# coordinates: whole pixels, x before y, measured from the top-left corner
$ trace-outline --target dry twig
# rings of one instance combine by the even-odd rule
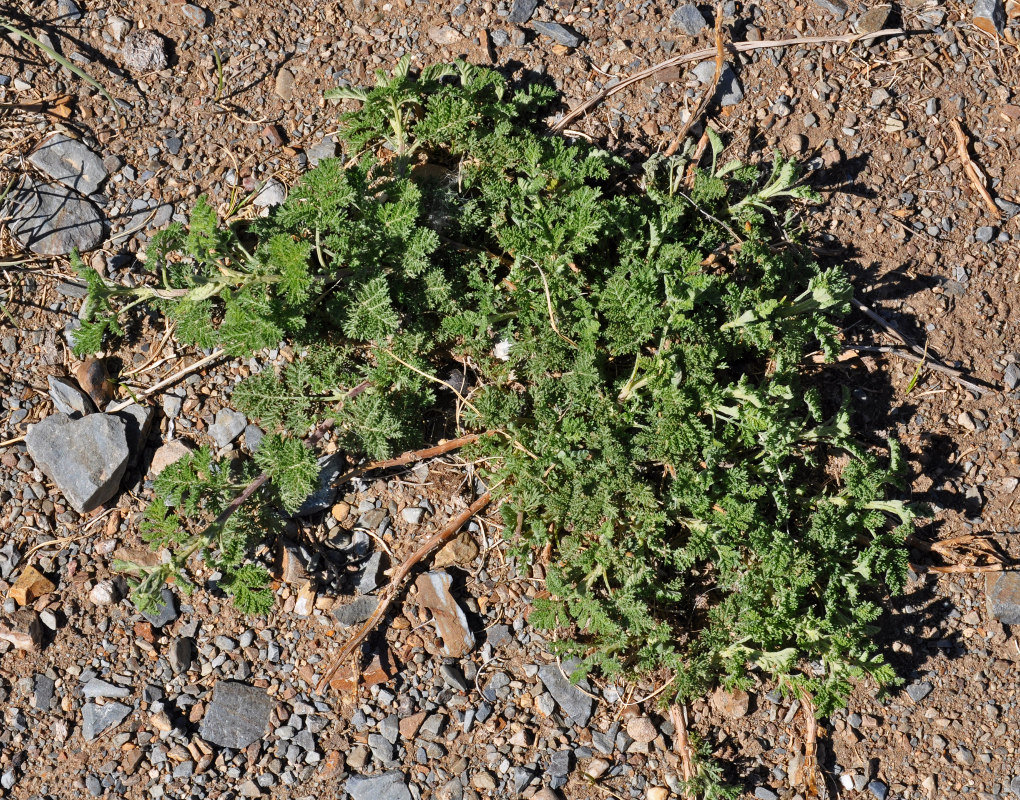
[[[942,364],[931,357],[923,358],[900,348],[888,346],[874,346],[852,345],[843,352],[848,355],[855,355],[861,353],[879,353],[891,355],[915,363],[922,363],[928,368],[934,371],[945,375],[963,387],[980,395],[984,394],[991,390],[963,378],[960,371]]]
[[[566,128],[574,121],[607,98],[632,85],[654,75],[663,70],[687,63],[701,61],[717,55],[717,47],[698,50],[687,54],[673,57],[643,70],[598,93],[571,110],[567,115],[552,126],[554,131],[561,131]],[[843,43],[850,44],[864,37],[861,33],[835,36],[803,37],[781,40],[775,40],[732,42],[725,47],[734,52],[742,52],[772,48],[812,44]],[[909,34],[901,28],[890,28],[865,35],[869,38]]]
[[[453,439],[438,445],[415,451],[408,451],[397,457],[386,460],[372,462],[349,471],[343,475],[336,481],[336,485],[341,485],[346,482],[371,471],[401,466],[431,458],[453,451],[476,441],[484,435],[490,435],[486,434],[472,434]]]
[[[491,492],[485,492],[466,509],[455,517],[440,531],[432,536],[404,561],[394,574],[376,609],[372,614],[344,646],[339,655],[335,658],[318,684],[316,690],[319,694],[323,694],[340,668],[382,619],[400,591],[402,583],[414,567],[440,545],[453,538],[463,525],[488,505],[491,500]]]
[[[959,121],[955,118],[950,120],[956,139],[958,156],[971,183],[981,197],[992,216],[997,220],[1001,218],[1000,211],[994,202],[986,186],[986,180],[982,172],[969,154],[967,137]]]
[[[682,778],[685,783],[690,781],[694,775],[692,751],[687,729],[685,707],[673,703],[670,708],[670,717],[677,735],[676,746],[681,763]]]

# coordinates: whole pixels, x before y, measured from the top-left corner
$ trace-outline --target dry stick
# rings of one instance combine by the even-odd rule
[[[691,753],[691,746],[688,735],[685,711],[680,705],[674,704],[670,708],[670,715],[672,723],[677,734],[677,743],[683,776],[683,782],[688,783],[694,775]]]
[[[432,536],[403,562],[393,576],[385,593],[375,610],[356,633],[344,646],[316,687],[316,692],[322,695],[332,679],[354,651],[378,624],[400,592],[401,584],[414,567],[437,547],[450,539],[476,514],[486,507],[491,500],[491,492],[485,492],[466,509],[453,518],[442,530]]]
[[[472,434],[457,438],[435,446],[415,451],[409,451],[397,457],[386,460],[373,462],[354,469],[341,476],[336,482],[337,486],[371,471],[400,466],[438,456],[459,448],[476,441],[484,435],[489,435],[488,431],[484,434]]]
[[[930,356],[926,359],[899,348],[886,346],[859,346],[855,345],[847,348],[846,352],[872,352],[892,355],[914,363],[923,363],[931,370],[944,374],[963,387],[980,395],[987,393],[990,389],[978,385],[962,377],[959,371],[932,360]]]
[[[706,91],[695,110],[665,152],[665,156],[672,156],[682,144],[691,128],[706,110],[709,104],[718,91],[724,65],[724,42],[722,34],[722,22],[723,16],[721,4],[717,3],[715,13],[715,32],[716,55],[714,75],[711,84],[711,89]],[[700,159],[700,155],[694,162]]]
[[[970,181],[983,200],[991,215],[997,220],[1001,218],[1001,212],[995,204],[985,184],[985,178],[969,154],[967,138],[959,121],[953,117],[950,121],[956,138],[958,156]]]
[[[715,47],[698,50],[684,55],[673,57],[643,70],[598,93],[581,104],[552,126],[554,131],[561,131],[579,117],[612,95],[665,69],[695,61],[701,61],[716,55],[717,51]],[[849,44],[865,37],[876,37],[899,35],[911,35],[902,29],[892,28],[869,34],[851,34],[835,36],[803,37],[781,40],[769,40],[753,42],[732,42],[726,46],[730,51],[741,52],[770,48],[812,44],[843,43]]]
[[[167,378],[157,383],[140,393],[136,394],[136,399],[142,399],[156,393],[178,381],[189,374],[225,356],[225,350],[217,349],[213,353],[186,367]],[[133,404],[137,401],[133,398],[107,408],[106,413],[115,413]]]
[[[803,702],[802,711],[805,721],[805,755],[802,770],[802,778],[808,798],[818,798],[817,772],[818,768],[817,757],[817,741],[818,727],[814,712],[814,706],[809,693],[802,689],[801,693]]]

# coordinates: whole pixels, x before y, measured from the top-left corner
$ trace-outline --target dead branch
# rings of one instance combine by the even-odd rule
[[[343,475],[336,481],[336,486],[372,471],[400,466],[435,457],[453,451],[476,441],[491,432],[481,434],[472,434],[461,437],[430,447],[415,451],[408,451],[397,457],[386,460],[372,462],[349,471]]]
[[[683,64],[707,59],[716,55],[718,49],[714,47],[699,50],[683,55],[673,57],[643,70],[598,93],[581,104],[552,126],[553,131],[562,131],[574,121],[607,98],[632,85],[654,75],[663,70]],[[861,33],[836,36],[802,37],[780,40],[732,42],[725,48],[736,53],[762,49],[812,44],[843,43],[850,44],[864,37]],[[892,28],[865,35],[869,38],[899,35],[914,35],[898,28]]]
[[[486,507],[491,501],[491,492],[485,492],[466,509],[453,518],[442,530],[432,536],[404,561],[393,575],[376,609],[344,646],[329,666],[316,688],[318,694],[323,694],[335,675],[350,656],[383,618],[390,606],[400,593],[402,583],[414,567],[434,550],[449,540],[476,514]]]
[[[967,137],[959,121],[953,117],[950,121],[956,138],[957,152],[965,172],[972,185],[981,197],[992,216],[998,221],[1001,217],[1001,212],[995,204],[986,186],[986,182],[983,174],[969,154]]]
[[[931,370],[945,375],[961,386],[980,395],[987,393],[990,389],[981,386],[963,378],[959,370],[944,365],[930,356],[923,358],[903,349],[887,346],[866,346],[852,345],[843,352],[848,355],[860,353],[879,353],[891,355],[915,363],[922,363]]]
[[[687,728],[685,708],[677,703],[670,706],[670,717],[677,735],[676,747],[681,763],[682,778],[685,783],[690,782],[694,775],[692,751]]]

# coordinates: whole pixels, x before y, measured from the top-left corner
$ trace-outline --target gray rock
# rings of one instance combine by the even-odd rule
[[[165,588],[161,590],[161,597],[162,603],[155,613],[147,612],[143,613],[144,618],[155,628],[161,628],[177,619],[178,613],[175,596],[169,588]]]
[[[974,25],[987,33],[994,35],[1003,35],[1006,18],[1003,0],[975,0],[973,14]]]
[[[584,41],[584,37],[567,27],[561,24],[553,22],[536,21],[531,22],[532,27],[539,33],[542,34],[567,47],[575,48],[581,45]]]
[[[454,664],[442,664],[440,667],[440,673],[446,685],[450,688],[456,691],[466,691],[471,688],[460,667]]]
[[[534,780],[537,775],[537,765],[528,764],[524,765],[519,765],[514,767],[513,779],[515,792],[520,795],[528,785]]]
[[[410,524],[415,525],[419,524],[423,518],[425,513],[425,509],[416,507],[402,509],[401,515],[404,521]]]
[[[55,681],[44,673],[36,674],[34,686],[34,705],[36,709],[44,712],[49,711],[54,695]]]
[[[376,761],[385,764],[394,760],[395,756],[395,745],[380,734],[374,733],[368,735],[368,744]]]
[[[76,21],[81,19],[81,11],[77,4],[72,0],[59,0],[58,5],[58,10],[59,18],[63,21],[69,20]]]
[[[129,464],[135,464],[143,451],[155,416],[155,408],[151,406],[145,406],[133,403],[113,415],[124,421],[126,438],[130,455]]]
[[[49,137],[33,151],[28,160],[34,167],[47,176],[85,195],[95,193],[107,176],[107,172],[100,157],[80,141],[75,140],[58,133]]]
[[[251,424],[246,426],[243,434],[244,438],[244,445],[250,453],[256,452],[265,434],[258,426]]]
[[[742,87],[731,65],[725,64],[721,74],[715,98],[721,107],[726,107],[735,105],[741,102],[744,96]]]
[[[1020,775],[1015,776],[1009,784],[1009,788],[1012,793],[1020,797]]]
[[[199,733],[203,739],[223,747],[242,749],[264,736],[269,723],[270,715],[276,703],[265,690],[238,682],[221,680],[214,687],[212,700],[202,720]]]
[[[538,0],[514,0],[507,17],[507,21],[514,24],[524,24],[529,20],[536,9],[538,4]]]
[[[217,412],[214,424],[209,427],[208,434],[220,449],[227,446],[244,431],[248,423],[246,417],[241,413],[228,408],[223,408]]]
[[[868,783],[867,787],[870,793],[878,800],[885,800],[889,790],[887,785],[883,782],[879,780],[873,780]]]
[[[669,26],[674,29],[678,29],[689,36],[697,36],[708,26],[708,22],[694,4],[685,3],[676,8],[669,20]]]
[[[364,595],[373,592],[379,584],[379,576],[382,560],[382,552],[376,551],[372,555],[364,564],[361,569],[358,580],[357,589],[358,594]]]
[[[20,245],[39,255],[66,255],[76,249],[82,252],[94,249],[102,242],[104,235],[103,217],[95,204],[62,184],[39,184],[25,174],[0,209],[0,215],[9,219],[9,229]]]
[[[842,19],[845,15],[848,9],[846,3],[842,0],[814,0],[815,5],[827,12],[831,14],[837,19]]]
[[[405,775],[399,771],[392,771],[372,776],[353,776],[348,779],[345,786],[345,791],[351,796],[351,800],[411,800],[412,796],[407,784]]]
[[[168,656],[171,668],[176,675],[188,671],[192,663],[194,651],[194,640],[189,637],[178,637],[173,641],[169,650]]]
[[[97,678],[93,678],[83,685],[82,693],[85,698],[123,698],[127,697],[131,694],[131,690],[127,687],[123,686],[119,686]]]
[[[917,682],[911,684],[906,687],[906,692],[913,702],[919,702],[929,695],[933,690],[933,685],[927,681]]]
[[[768,788],[759,786],[755,789],[754,796],[757,800],[779,800],[778,796],[775,792]]]
[[[56,413],[29,427],[25,439],[29,454],[38,466],[55,484],[75,510],[81,513],[91,510],[113,497],[116,493],[128,463],[129,454],[124,421],[108,414],[92,414],[73,421],[67,414]]]
[[[333,484],[343,471],[343,461],[339,452],[331,455],[321,457],[318,462],[321,469],[319,477],[319,489],[309,496],[291,516],[295,517],[308,516],[330,508],[336,498],[338,490]]]
[[[271,179],[261,188],[252,201],[253,205],[260,208],[267,208],[279,205],[285,201],[287,194],[286,187],[279,181],[275,179]]]
[[[872,34],[884,28],[888,20],[892,10],[891,4],[887,3],[882,3],[872,7],[860,15],[855,27],[859,34]],[[865,44],[873,43],[874,38],[867,38],[863,40]]]
[[[975,239],[980,242],[984,243],[988,243],[992,242],[996,234],[995,228],[991,226],[980,226],[975,232]]]
[[[1016,571],[986,573],[985,591],[988,608],[990,615],[1001,623],[1009,625],[1020,625],[1020,572]]]
[[[125,67],[136,72],[150,72],[163,69],[167,66],[166,45],[163,38],[149,30],[143,30],[126,36],[121,50],[121,54]]]
[[[306,155],[311,166],[318,166],[320,162],[328,158],[333,158],[337,156],[338,150],[337,144],[335,140],[332,136],[326,136],[316,144],[306,150]]]
[[[110,728],[120,724],[132,711],[131,707],[121,703],[113,702],[100,706],[94,703],[88,703],[84,705],[82,710],[83,718],[83,726],[82,733],[86,741],[91,741]]]
[[[569,680],[563,673],[569,674],[574,665],[565,662],[562,671],[558,664],[548,664],[541,667],[538,672],[539,677],[546,689],[563,712],[576,724],[582,727],[586,727],[594,709],[594,700],[586,694]]]
[[[1020,365],[1015,363],[1011,363],[1006,366],[1003,379],[1006,386],[1009,390],[1014,390],[1020,383]]]
[[[56,378],[49,375],[48,380],[50,397],[56,410],[69,416],[83,416],[95,412],[95,407],[88,395],[69,380],[62,378]]]
[[[995,198],[995,204],[1005,215],[1007,220],[1020,213],[1020,204],[1015,203],[999,198]]]
[[[353,601],[338,608],[333,612],[335,618],[341,625],[352,626],[361,623],[368,619],[377,608],[379,601],[377,597],[369,595],[362,595]]]

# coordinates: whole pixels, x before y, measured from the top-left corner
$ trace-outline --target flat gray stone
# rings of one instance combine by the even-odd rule
[[[990,615],[1001,623],[1011,625],[1020,625],[1020,571],[1006,571],[995,573],[987,573],[985,587],[986,599]]]
[[[161,70],[167,66],[166,47],[165,39],[148,29],[126,35],[121,51],[121,55],[124,65],[129,69],[136,72],[149,72]]]
[[[244,437],[244,445],[250,453],[255,453],[258,449],[265,434],[259,427],[253,424],[246,425],[243,435]]]
[[[676,8],[670,18],[669,23],[670,28],[677,29],[690,36],[697,36],[708,27],[708,22],[694,4],[684,3]]]
[[[160,628],[176,620],[178,616],[178,611],[174,594],[168,587],[161,590],[161,595],[162,604],[155,613],[143,612],[143,616],[154,628]]]
[[[50,397],[56,410],[69,416],[83,416],[95,412],[95,407],[88,395],[68,379],[49,376],[48,380]]]
[[[353,776],[348,779],[345,786],[345,791],[351,796],[351,800],[411,800],[412,796],[408,787],[405,775],[399,771],[389,771],[379,775],[369,776]]]
[[[361,569],[358,579],[357,590],[358,594],[364,595],[373,592],[379,584],[379,575],[381,567],[382,555],[381,551],[376,551],[365,562]]]
[[[264,736],[269,723],[270,715],[276,703],[265,690],[239,682],[221,680],[214,687],[212,700],[201,723],[199,734],[203,739],[223,747],[242,749]]]
[[[310,164],[314,167],[319,165],[320,162],[326,159],[336,157],[338,152],[338,147],[334,137],[327,136],[306,150],[306,155]]]
[[[920,681],[908,685],[905,690],[907,694],[911,699],[915,703],[919,702],[929,695],[933,690],[933,685],[927,681]]]
[[[103,217],[95,204],[71,189],[59,183],[38,183],[25,174],[0,209],[0,214],[8,218],[11,232],[20,245],[39,255],[66,255],[76,249],[82,252],[92,250],[102,242],[104,237]]]
[[[101,157],[81,142],[57,133],[48,138],[34,150],[28,158],[29,162],[42,173],[72,189],[86,195],[95,193],[108,176]]]
[[[859,34],[872,34],[884,28],[890,16],[892,9],[892,5],[888,3],[883,3],[870,8],[861,15],[856,24],[856,29]],[[865,39],[865,44],[871,43],[872,39]]]
[[[1003,0],[975,0],[973,14],[974,24],[987,33],[994,35],[1003,35],[1006,17]]]
[[[842,19],[847,12],[848,8],[846,4],[843,0],[814,0],[815,5],[827,12],[831,14],[837,19]]]
[[[341,624],[349,627],[364,622],[374,613],[379,603],[379,598],[369,595],[361,595],[351,602],[336,609],[333,613],[336,620]]]
[[[208,434],[220,449],[227,446],[244,431],[248,423],[246,417],[241,413],[228,408],[218,410],[214,424],[209,427]]]
[[[131,691],[128,687],[116,685],[98,678],[92,678],[82,688],[83,696],[87,698],[124,698],[130,695]]]
[[[88,703],[84,705],[82,710],[83,718],[83,726],[82,733],[86,741],[91,741],[107,730],[120,724],[132,711],[131,707],[121,703],[113,702],[100,706],[94,703]]]
[[[757,800],[779,800],[778,794],[766,787],[757,787],[754,793],[754,797]]]
[[[340,453],[320,457],[318,461],[321,470],[319,477],[319,488],[305,500],[293,514],[293,518],[307,516],[329,509],[332,505],[337,496],[338,490],[333,484],[343,471],[343,462]]]
[[[168,655],[169,661],[172,669],[175,674],[179,674],[188,671],[192,663],[195,644],[193,639],[189,637],[177,637],[171,644]]]
[[[594,710],[594,700],[570,681],[568,677],[573,668],[573,664],[565,663],[562,670],[558,664],[547,664],[539,668],[538,675],[546,689],[563,712],[576,724],[582,727],[586,727]]]
[[[252,200],[253,205],[260,208],[267,208],[279,205],[285,201],[287,194],[286,187],[279,181],[275,179],[271,179],[262,187],[256,196]]]
[[[1016,775],[1009,784],[1009,788],[1012,793],[1020,797],[1020,775]]]
[[[124,421],[109,414],[91,414],[79,419],[72,419],[66,414],[57,412],[28,427],[25,440],[29,454],[39,467],[55,484],[75,510],[82,513],[93,509],[115,496],[128,463],[129,452]]]
[[[536,9],[538,4],[538,0],[515,0],[512,4],[506,20],[511,23],[520,25],[526,23],[531,17]]]
[[[561,24],[553,22],[536,21],[531,22],[531,25],[537,32],[550,38],[558,43],[571,48],[575,48],[581,45],[584,41],[584,37],[567,27]]]

